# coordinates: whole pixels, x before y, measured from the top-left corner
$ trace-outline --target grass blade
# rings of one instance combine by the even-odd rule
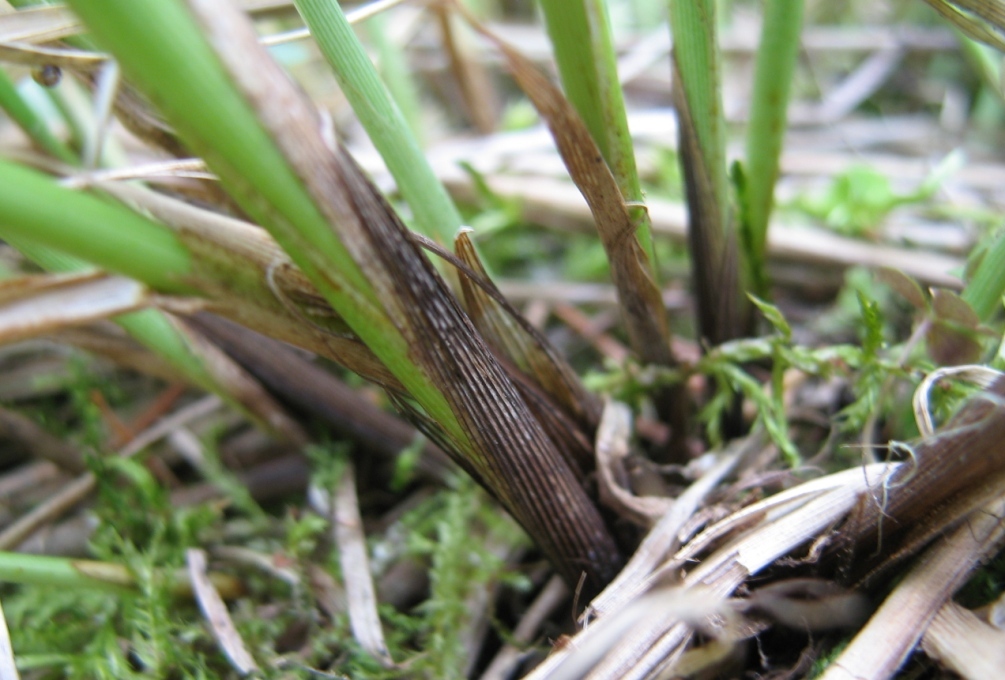
[[[74,165],[80,162],[66,145],[53,134],[45,120],[27,103],[17,90],[15,85],[6,72],[0,69],[0,106],[37,146],[57,159],[65,163]]]
[[[741,197],[741,229],[744,236],[744,251],[749,263],[752,293],[767,300],[766,242],[787,119],[787,109],[791,83],[799,51],[799,36],[802,23],[804,1],[766,0],[762,32],[756,58],[753,93],[746,143],[745,183]]]
[[[591,590],[612,577],[621,557],[599,514],[428,261],[417,248],[399,219],[344,151],[336,145],[324,120],[260,45],[248,19],[227,3],[197,0],[138,5],[127,1],[74,0],[72,5],[96,36],[116,54],[124,69],[175,126],[185,142],[202,155],[240,205],[268,229],[355,332],[398,379],[425,418],[447,435],[453,453],[472,469],[537,541],[567,579],[574,583],[585,570]],[[208,105],[193,110],[191,101],[204,101]]]
[[[399,190],[413,212],[418,230],[448,244],[461,225],[460,215],[430,166],[401,112],[384,85],[338,4],[329,0],[296,0],[295,4],[333,70],[343,91],[397,183]]]
[[[740,286],[746,275],[746,263],[739,259],[736,235],[729,216],[729,192],[726,178],[725,129],[721,98],[721,68],[716,36],[716,9],[714,0],[670,0],[670,15],[674,44],[674,97],[679,125],[681,163],[687,192],[689,219],[688,237],[691,253],[700,332],[705,341],[713,346],[745,334],[750,321],[750,308]]]
[[[547,339],[524,319],[503,297],[490,280],[467,233],[462,231],[455,240],[455,249],[459,258],[480,278],[480,282],[491,289],[491,295],[467,275],[460,276],[460,285],[468,314],[483,336],[503,355],[552,398],[590,434],[599,420],[601,404],[596,396],[585,389],[569,363],[558,353]]]

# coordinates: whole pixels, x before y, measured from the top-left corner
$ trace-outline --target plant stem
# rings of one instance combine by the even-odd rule
[[[720,56],[717,44],[717,17],[715,0],[670,0],[670,15],[674,56],[685,98],[691,113],[698,143],[710,175],[713,194],[721,214],[725,216],[728,197],[726,171],[725,126],[721,96],[721,71]]]
[[[995,240],[984,255],[973,276],[964,289],[962,297],[974,310],[982,322],[987,322],[1002,309],[1003,302],[1002,297],[1005,292],[1005,247],[1005,231],[997,236]]]
[[[787,109],[792,78],[797,60],[804,4],[802,0],[766,0],[761,38],[756,57],[754,86],[746,144],[747,162],[741,220],[745,246],[743,255],[747,260],[754,294],[763,297],[767,295],[766,242],[787,119]]]
[[[136,593],[136,578],[125,566],[106,562],[62,558],[0,551],[0,581],[53,588],[98,590],[118,594]],[[224,574],[211,574],[210,578],[223,597],[235,597],[244,590],[239,580]],[[165,572],[164,577],[170,579],[171,592],[177,596],[191,596],[192,589],[183,571],[176,575]]]
[[[442,184],[433,171],[409,127],[408,123],[386,88],[338,4],[330,0],[296,0],[295,5],[309,27],[323,54],[332,68],[342,90],[394,178],[402,195],[412,210],[418,230],[445,243],[450,243],[462,223],[461,217]]]
[[[15,84],[4,70],[0,70],[0,106],[10,117],[31,139],[39,147],[59,160],[71,165],[76,165],[79,161],[68,147],[52,133],[47,123],[25,100],[18,91]]]

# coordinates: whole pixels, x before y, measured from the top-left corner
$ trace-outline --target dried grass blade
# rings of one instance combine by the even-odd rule
[[[236,628],[222,599],[206,573],[206,554],[200,549],[189,549],[186,553],[189,574],[196,599],[213,633],[231,664],[241,676],[260,671],[257,664],[248,651]]]
[[[986,623],[971,611],[949,600],[938,612],[925,632],[921,641],[922,649],[931,657],[967,680],[982,680],[995,677],[1005,668],[1005,632]]]
[[[339,559],[345,586],[350,624],[353,634],[360,646],[386,668],[394,667],[394,663],[385,641],[377,608],[378,603],[368,559],[366,539],[363,529],[356,491],[356,483],[354,467],[350,461],[345,460],[339,480],[332,494],[332,519],[334,536],[339,552]]]
[[[1005,40],[1002,39],[1001,32],[1005,30],[1005,14],[999,2],[983,0],[924,0],[929,6],[961,32],[973,39],[1000,50],[1005,50]]]
[[[496,95],[491,78],[483,63],[479,61],[473,45],[470,31],[444,4],[436,3],[431,9],[440,27],[444,45],[449,61],[450,70],[458,86],[465,110],[471,123],[477,132],[483,135],[491,134],[495,130],[498,104]]]
[[[0,286],[0,343],[7,343],[56,331],[67,327],[84,324],[136,310],[152,303],[145,285],[124,277],[89,273],[80,275],[37,275],[4,281]]]
[[[61,469],[78,475],[87,470],[84,454],[71,443],[51,434],[24,415],[0,406],[0,436],[9,441],[16,441],[27,447],[33,455],[56,464]]]
[[[203,312],[188,321],[237,361],[273,394],[294,408],[309,413],[341,435],[357,440],[369,450],[390,459],[412,444],[419,435],[412,427],[369,401],[359,399],[359,393],[287,345]],[[431,443],[427,443],[416,466],[417,473],[442,481],[457,471],[445,454]]]
[[[816,538],[825,530],[844,518],[859,501],[862,494],[882,483],[891,466],[882,464],[835,474],[833,483],[827,484],[817,479],[818,485],[831,488],[777,519],[766,519],[757,526],[703,559],[684,579],[684,586],[704,588],[709,597],[725,598],[749,577],[760,572],[779,557]],[[645,627],[632,630],[619,645],[598,666],[590,678],[644,678],[682,650],[681,645],[690,638],[692,627],[669,615]],[[680,559],[682,550],[674,561],[676,571],[685,565]],[[729,517],[721,523],[731,524]]]
[[[168,383],[180,383],[186,380],[185,373],[176,366],[155,353],[124,333],[122,329],[110,322],[100,322],[88,326],[66,329],[51,336],[58,342],[74,346],[92,354],[103,357],[121,366],[143,374],[161,379]]]
[[[786,512],[777,517],[768,516],[763,506],[774,499],[759,502],[760,510],[745,509],[737,513],[746,519],[738,523],[732,515],[702,533],[719,536],[730,533],[739,525],[749,527],[751,518],[760,519],[759,523],[701,560],[684,578],[683,585],[688,589],[700,588],[708,599],[725,599],[750,576],[766,568],[777,558],[818,537],[821,532],[845,517],[866,491],[877,487],[897,464],[878,464],[861,469],[848,470],[805,484],[813,489],[801,494],[793,494],[799,487],[778,495],[787,497],[787,501],[774,503]],[[647,677],[683,650],[682,646],[690,637],[693,629],[674,614],[647,619],[632,627],[597,665],[588,677],[595,680]],[[544,680],[568,656],[584,645],[578,643],[581,633],[570,644],[550,657],[528,676],[528,680]],[[675,574],[695,561],[695,552],[687,545],[661,573]],[[608,626],[612,617],[603,617],[587,630]]]
[[[670,348],[666,312],[658,288],[650,275],[651,265],[635,234],[635,225],[616,181],[582,119],[556,86],[522,55],[469,17],[472,25],[499,49],[505,58],[511,75],[547,123],[562,158],[573,180],[588,203],[611,267],[612,279],[617,289],[633,350],[646,362],[671,366],[674,361]]]
[[[554,612],[557,607],[570,596],[568,588],[560,578],[552,577],[532,603],[528,607],[512,634],[511,642],[506,643],[497,654],[481,676],[479,680],[505,680],[511,677],[523,654],[517,645],[527,645],[531,643],[539,628]]]
[[[223,388],[217,392],[236,403],[266,430],[295,445],[304,446],[310,441],[307,433],[266,390],[254,377],[218,347],[179,318],[168,315],[167,319],[185,339],[198,364],[209,374],[209,384]]]
[[[763,430],[758,430],[747,438],[731,447],[714,466],[676,498],[670,508],[652,528],[618,576],[590,605],[585,615],[589,617],[600,617],[619,608],[649,585],[650,576],[665,556],[674,552],[680,547],[679,532],[721,480],[731,473],[748,455],[759,450],[764,446],[765,436]]]
[[[101,189],[129,205],[156,218],[174,230],[180,240],[196,254],[211,274],[200,280],[200,287],[210,299],[207,309],[248,327],[324,356],[386,388],[400,392],[404,390],[399,381],[352,332],[337,313],[266,231],[249,223],[207,211],[158,193],[132,185],[115,182],[101,182]],[[212,274],[221,271],[229,272],[227,278]]]
[[[601,502],[620,516],[642,526],[649,527],[668,512],[674,503],[674,499],[649,496],[637,496],[620,481],[626,477],[624,461],[629,452],[629,440],[632,430],[632,414],[627,405],[609,400],[605,405],[596,439],[596,459]]]
[[[570,584],[576,582],[582,570],[588,574],[590,589],[598,588],[612,577],[621,557],[591,501],[587,498],[574,473],[562,458],[431,264],[422,255],[395,214],[348,156],[341,152],[332,157],[339,163],[346,201],[354,212],[338,220],[343,238],[362,265],[396,327],[410,342],[412,358],[442,391],[470,443],[455,440],[451,453],[469,466],[548,553]]]
[[[1001,518],[1005,510],[1005,501],[999,500],[976,513],[944,541],[931,547],[888,597],[867,624],[842,653],[828,668],[820,680],[882,680],[892,677],[922,637],[927,627],[942,606],[962,584],[979,562],[997,550],[1005,539],[1005,525]],[[1000,492],[1005,493],[1005,484]]]
[[[585,388],[568,362],[539,331],[532,326],[508,303],[489,278],[467,233],[463,231],[457,235],[454,243],[456,254],[479,278],[475,279],[460,272],[459,281],[467,312],[482,336],[498,351],[508,359],[547,394],[589,434],[595,429],[600,416],[601,405],[599,399]]]
[[[42,46],[37,46],[25,43],[8,42],[0,45],[0,61],[32,66],[55,66],[87,73],[92,72],[108,62],[109,58],[107,54],[68,48],[58,48]]]
[[[81,27],[79,22],[69,10],[61,6],[52,6],[48,7],[36,7],[10,12],[0,13],[0,43],[18,42],[31,43],[40,43],[54,41],[78,33]]]

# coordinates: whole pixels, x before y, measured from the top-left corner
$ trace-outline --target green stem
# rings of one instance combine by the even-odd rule
[[[756,59],[754,86],[746,146],[747,165],[743,200],[742,227],[746,232],[747,259],[755,294],[762,297],[767,293],[767,275],[765,269],[766,242],[787,119],[787,110],[791,83],[799,52],[799,37],[802,24],[804,0],[766,0],[761,38]]]
[[[434,173],[399,108],[390,95],[338,4],[331,0],[295,0],[295,4],[336,76],[342,90],[397,183],[399,190],[413,212],[418,230],[445,243],[450,243],[462,223],[461,217],[442,184]]]
[[[978,315],[982,322],[987,322],[1002,309],[1002,297],[1005,292],[1005,231],[997,236],[994,242],[984,255],[973,276],[964,289],[962,297],[973,309]]]
[[[53,589],[77,589],[96,590],[119,594],[128,594],[137,592],[136,578],[125,566],[106,562],[62,558],[0,551],[0,581],[4,582],[38,586]],[[210,579],[223,597],[236,597],[243,589],[242,584],[235,578],[220,574],[210,574]],[[177,596],[192,596],[191,584],[184,572],[174,573],[164,572],[163,577],[170,579],[171,592]]]
[[[401,46],[393,43],[387,31],[388,23],[384,14],[377,14],[366,21],[366,35],[375,44],[379,58],[380,73],[387,86],[388,91],[402,113],[417,144],[421,147],[423,139],[422,106],[415,82],[409,69],[406,56]]]
[[[705,164],[711,174],[712,188],[721,215],[727,215],[728,194],[726,177],[725,126],[721,96],[721,71],[720,56],[717,44],[716,0],[670,0],[670,17],[676,63]]]
[[[0,69],[0,106],[10,117],[31,139],[38,147],[67,164],[76,165],[79,161],[68,147],[52,133],[46,121],[26,102],[5,70]]]

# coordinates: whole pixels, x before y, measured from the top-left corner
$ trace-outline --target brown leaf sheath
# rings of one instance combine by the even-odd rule
[[[679,148],[685,183],[689,218],[687,234],[692,259],[693,279],[699,314],[698,320],[702,339],[711,346],[740,337],[746,332],[749,315],[746,304],[740,299],[739,261],[735,231],[726,229],[725,216],[716,198],[711,172],[705,163],[679,76],[675,67],[673,95],[679,130]]]
[[[467,233],[462,232],[454,239],[457,256],[475,273],[479,275],[481,283],[492,288],[492,295],[469,277],[462,274],[459,278],[462,293],[468,314],[484,338],[512,361],[518,368],[551,397],[592,436],[600,417],[601,403],[597,396],[587,391],[570,365],[555,349],[548,340],[509,305],[501,302],[504,298],[489,278]]]
[[[563,460],[439,275],[409,237],[406,228],[347,154],[339,154],[346,194],[358,218],[360,250],[376,254],[378,262],[365,262],[364,269],[377,287],[399,330],[412,340],[414,362],[424,367],[451,404],[453,411],[476,447],[476,453],[454,450],[452,455],[468,457],[483,481],[544,549],[572,585],[584,570],[593,589],[613,577],[621,558],[593,503],[588,499],[570,467]]]
[[[594,468],[593,437],[599,418],[599,399],[583,387],[574,371],[544,336],[525,320],[488,278],[469,239],[463,230],[456,240],[459,255],[452,253],[429,238],[413,232],[409,237],[417,244],[448,262],[456,269],[467,313],[533,414],[562,456],[582,481]]]
[[[373,288],[373,298],[411,348],[410,360],[421,369],[446,400],[470,442],[466,450],[455,447],[451,453],[479,471],[481,479],[530,534],[569,582],[575,584],[585,571],[591,591],[610,580],[622,559],[598,512],[527,407],[434,268],[408,236],[406,228],[349,156],[334,144],[312,104],[258,44],[253,28],[231,5],[213,0],[189,0],[189,5],[238,88],[258,114],[260,120]],[[318,266],[313,275],[331,276]],[[339,286],[332,279],[326,288]]]

